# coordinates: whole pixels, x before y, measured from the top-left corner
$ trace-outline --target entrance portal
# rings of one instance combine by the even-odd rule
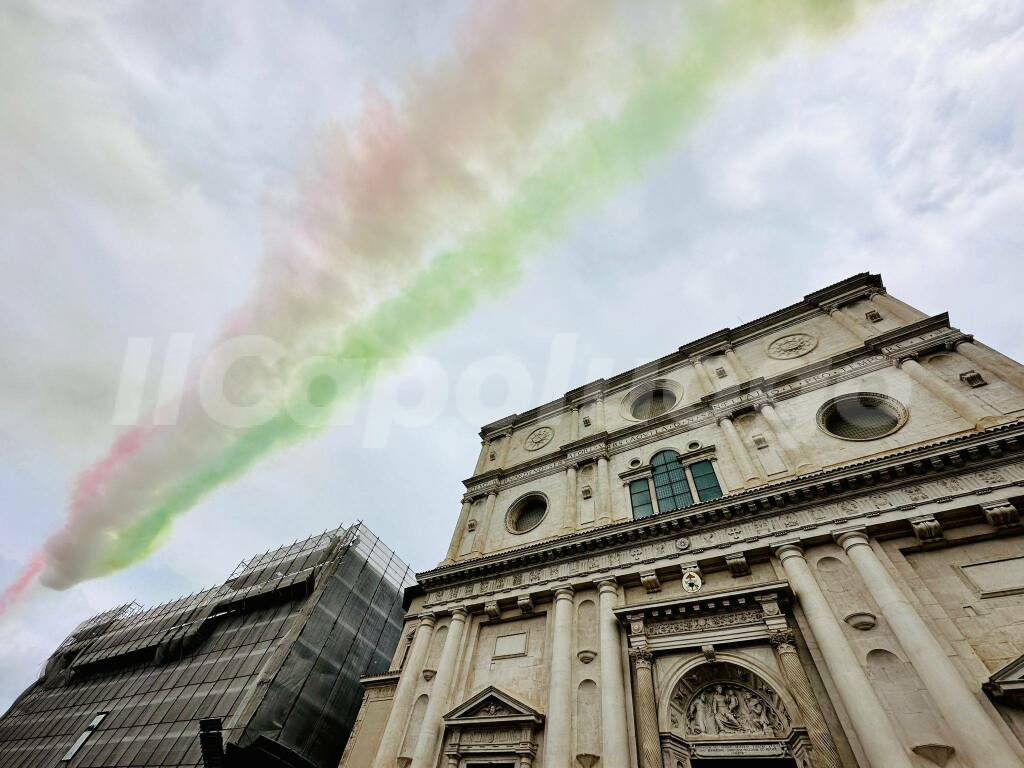
[[[786,757],[781,758],[773,757],[768,758],[748,757],[740,757],[736,758],[692,758],[691,763],[692,768],[798,768],[796,763],[792,758]]]

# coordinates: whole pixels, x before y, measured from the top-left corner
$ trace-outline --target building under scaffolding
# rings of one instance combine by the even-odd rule
[[[359,676],[386,671],[401,635],[404,591],[414,577],[406,564],[360,523],[283,547],[242,563],[223,585],[147,610],[130,603],[86,620],[51,655],[40,678],[19,697],[0,721],[0,768],[123,766],[292,766],[304,768],[335,768],[344,749],[362,698]]]

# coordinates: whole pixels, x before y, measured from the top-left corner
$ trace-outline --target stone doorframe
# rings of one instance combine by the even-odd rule
[[[513,765],[517,768],[531,768],[538,749],[537,737],[544,721],[543,715],[497,688],[491,686],[476,694],[443,717],[444,730],[443,749],[447,768],[462,768],[470,763],[477,764]]]
[[[787,581],[773,581],[741,588],[715,591],[693,596],[636,604],[615,610],[616,616],[626,628],[635,677],[634,686],[640,768],[687,768],[694,745],[710,745],[711,741],[687,740],[680,727],[671,724],[670,699],[683,678],[699,666],[723,661],[748,672],[774,691],[788,716],[788,731],[774,739],[722,739],[720,743],[735,742],[737,756],[783,752],[804,768],[842,768],[836,750],[796,653],[794,633],[784,612],[794,599]],[[779,675],[745,656],[728,652],[730,644],[772,643],[779,661]],[[704,656],[682,662],[664,673],[655,690],[652,661],[659,653],[702,650]]]

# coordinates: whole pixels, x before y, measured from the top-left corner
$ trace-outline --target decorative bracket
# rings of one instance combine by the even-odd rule
[[[737,553],[735,554],[727,555],[725,559],[728,566],[733,577],[740,577],[750,575],[751,571],[744,553]]]
[[[1008,500],[1000,500],[981,504],[981,506],[987,520],[992,526],[998,529],[1013,526],[1020,523],[1020,516],[1018,511],[1014,505]]]
[[[648,593],[655,593],[661,591],[661,584],[657,574],[653,571],[640,573],[640,579],[642,584]]]
[[[924,515],[918,517],[910,518],[909,521],[915,535],[922,544],[931,544],[943,541],[944,537],[943,531],[941,525],[933,515]]]

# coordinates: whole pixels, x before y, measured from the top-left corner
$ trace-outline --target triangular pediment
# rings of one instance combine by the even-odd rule
[[[538,719],[542,717],[537,711],[508,694],[493,686],[489,686],[473,696],[444,716],[445,722],[458,721],[510,720],[529,719]]]
[[[1021,656],[993,674],[988,681],[983,685],[983,689],[993,698],[998,700],[1020,704],[1024,703],[1024,656]]]

